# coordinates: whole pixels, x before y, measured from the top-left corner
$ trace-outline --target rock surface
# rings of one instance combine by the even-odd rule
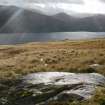
[[[36,73],[30,74],[21,78],[19,82],[16,85],[16,86],[10,88],[9,90],[10,92],[7,98],[6,104],[3,105],[49,105],[49,103],[54,102],[60,102],[78,100],[86,100],[90,98],[91,98],[92,95],[94,95],[94,92],[97,87],[100,86],[102,87],[105,86],[105,77],[99,74],[95,73],[79,74],[63,72],[39,72],[41,73]]]

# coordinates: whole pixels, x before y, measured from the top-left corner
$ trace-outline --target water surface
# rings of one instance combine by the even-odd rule
[[[22,33],[12,34],[14,33],[10,34],[0,34],[0,44],[16,44],[20,43],[35,42],[39,42],[48,41],[63,40],[67,39],[72,40],[86,39],[99,38],[104,38],[105,36],[105,32],[54,32],[50,33],[28,33],[20,34]]]

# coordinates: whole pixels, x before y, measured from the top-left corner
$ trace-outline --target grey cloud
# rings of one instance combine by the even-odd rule
[[[77,3],[78,4],[83,3],[83,0],[26,0],[27,2],[40,3],[59,3],[57,2],[62,3]]]
[[[101,2],[105,2],[105,0],[100,0]]]
[[[13,4],[18,5],[30,3],[40,3],[44,4],[51,3],[68,3],[73,4],[71,3],[76,4],[83,4],[83,0],[0,0],[0,4],[5,4],[3,5],[8,4],[12,5]]]
[[[13,4],[18,4],[16,5],[21,4],[23,3],[23,0],[0,0],[0,4],[8,5],[8,4],[12,5]]]

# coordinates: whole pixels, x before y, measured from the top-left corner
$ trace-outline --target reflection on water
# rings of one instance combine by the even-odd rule
[[[42,42],[43,41],[47,41],[62,40],[68,39],[73,40],[84,39],[99,38],[105,37],[105,32],[54,32],[50,33],[32,33],[28,34],[30,33],[22,34],[18,34],[20,33],[14,34],[0,34],[0,44],[13,44],[22,43],[31,42],[38,41],[36,42],[40,41]]]

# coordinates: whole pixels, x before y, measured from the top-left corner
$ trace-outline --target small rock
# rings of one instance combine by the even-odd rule
[[[41,58],[40,61],[43,62],[44,60],[45,59]]]
[[[90,67],[98,67],[102,65],[99,64],[94,64],[90,65]]]
[[[49,66],[47,65],[49,64],[45,64],[45,67]]]

